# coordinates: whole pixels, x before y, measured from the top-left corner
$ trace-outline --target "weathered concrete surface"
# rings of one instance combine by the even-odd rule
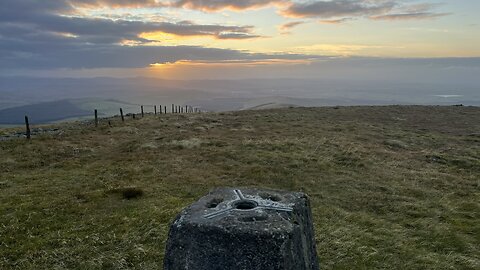
[[[252,270],[256,269],[309,270],[319,269],[310,207],[308,198],[305,194],[270,190],[221,188],[213,191],[181,212],[171,226],[168,239],[164,264],[164,270],[214,270],[245,269]]]

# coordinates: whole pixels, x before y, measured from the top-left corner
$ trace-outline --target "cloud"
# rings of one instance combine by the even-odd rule
[[[282,11],[282,14],[288,17],[303,18],[329,18],[349,16],[359,16],[379,14],[384,14],[392,10],[395,5],[395,3],[391,1],[379,1],[357,0],[339,0],[335,1],[320,1],[296,2],[289,6],[286,10]]]
[[[337,0],[335,1],[319,1],[293,2],[285,9],[280,12],[283,16],[297,18],[321,18],[320,23],[325,23],[338,24],[352,19],[364,17],[376,20],[409,20],[430,19],[449,15],[446,13],[436,13],[431,11],[439,5],[428,3],[412,4],[405,4],[401,1],[397,0]]]
[[[115,8],[135,8],[156,7],[163,7],[168,5],[163,1],[149,0],[67,0],[65,1],[73,7],[92,8],[104,7]]]
[[[397,12],[375,16],[371,16],[370,19],[377,20],[391,20],[389,21],[398,20],[417,20],[432,19],[436,18],[450,15],[450,13],[439,13],[431,12],[432,9],[436,8],[439,4],[424,3],[419,4],[415,4],[404,6],[402,6],[395,11]]]
[[[71,6],[78,8],[91,8],[91,9],[108,7],[109,8],[142,8],[157,7],[184,8],[208,12],[212,12],[222,10],[229,10],[238,11],[262,8],[271,5],[281,5],[289,2],[292,0],[163,0],[104,0],[63,0]]]
[[[207,48],[199,46],[168,46],[152,45],[149,40],[139,37],[138,33],[149,31],[161,31],[185,36],[194,35],[210,35],[220,39],[238,39],[251,38],[252,26],[244,26],[199,25],[189,21],[183,21],[175,23],[164,22],[154,23],[146,23],[135,21],[128,21],[60,16],[46,12],[41,13],[25,10],[30,13],[30,17],[21,17],[13,16],[9,18],[0,16],[0,69],[41,69],[64,68],[78,69],[87,68],[131,68],[146,67],[154,63],[164,63],[182,61],[217,61],[234,60],[263,61],[269,59],[287,60],[308,59],[313,56],[289,54],[255,54],[236,50]],[[134,40],[133,46],[123,46],[118,44],[124,40]]]
[[[225,9],[234,10],[242,10],[258,8],[264,7],[268,5],[275,4],[281,4],[287,2],[286,0],[180,0],[172,3],[170,5],[174,7],[177,7],[193,9],[205,11],[216,11]]]
[[[262,36],[243,33],[218,33],[220,34],[216,35],[216,38],[221,39],[236,39],[238,40],[243,39],[247,39],[258,38]]]
[[[273,4],[291,5],[285,9],[300,17],[311,18],[322,18],[333,22],[363,16],[378,20],[385,19],[380,16],[402,17],[398,14],[410,14],[415,17],[440,15],[431,11],[436,6],[430,5],[400,5],[396,2],[387,0],[356,0],[290,2],[286,0],[249,0],[243,1],[215,0],[193,1],[119,0],[1,0],[0,11],[0,69],[19,68],[45,69],[54,68],[129,68],[144,67],[154,63],[164,63],[182,61],[247,61],[251,62],[308,60],[322,57],[300,54],[258,54],[237,50],[208,48],[199,46],[164,46],[161,40],[150,41],[147,33],[159,32],[182,36],[205,36],[221,40],[228,39],[238,40],[260,38],[255,32],[255,28],[250,25],[201,24],[190,21],[171,21],[159,16],[155,19],[143,20],[132,17],[111,19],[86,14],[99,14],[86,12],[77,8],[168,6],[186,7],[209,11],[223,9],[231,9],[238,10],[261,7]],[[279,28],[286,31],[310,20],[304,20],[285,23]]]
[[[411,13],[395,14],[391,14],[375,16],[371,16],[370,18],[374,20],[386,20],[390,21],[399,20],[415,20],[432,19],[436,18],[450,15],[450,13],[438,13],[422,12],[420,13]]]
[[[118,43],[127,40],[143,43],[150,41],[138,36],[144,33],[153,32],[163,32],[180,36],[208,36],[219,39],[242,39],[257,38],[260,36],[253,34],[253,26],[233,26],[213,24],[198,24],[188,21],[175,22],[161,21],[116,20],[101,18],[79,16],[73,12],[69,1],[55,1],[45,0],[45,5],[38,5],[38,1],[26,0],[2,0],[8,2],[0,8],[0,23],[14,28],[20,26],[30,29],[38,34],[42,33],[57,34],[75,38],[75,42],[100,44],[109,43]],[[124,5],[130,4],[136,1],[94,1],[82,0],[74,3],[79,4],[86,4],[93,5],[98,3]],[[140,1],[136,4],[153,2],[151,1]],[[34,39],[35,33],[30,36]],[[7,31],[5,25],[3,31]]]
[[[253,61],[269,59],[300,58],[307,57],[300,55],[275,55],[255,54],[234,50],[207,48],[199,46],[162,46],[162,40],[148,40],[148,33],[161,32],[181,36],[206,36],[218,39],[243,39],[260,38],[254,32],[254,27],[248,25],[244,26],[209,24],[200,24],[190,21],[149,21],[113,19],[88,16],[75,9],[79,6],[88,7],[102,5],[122,6],[141,5],[153,5],[157,1],[105,1],[81,0],[77,1],[45,0],[40,1],[30,0],[3,0],[0,10],[0,69],[26,68],[39,69],[62,68],[119,68],[146,67],[153,63],[161,63],[181,61],[206,61],[245,60]]]
[[[292,33],[291,30],[296,27],[303,24],[307,23],[307,21],[292,21],[294,22],[289,22],[278,26],[278,31],[279,29],[280,34],[285,35],[289,35]]]
[[[297,21],[293,22],[289,22],[281,25],[279,27],[280,30],[285,31],[293,28],[297,26],[306,23],[303,21]]]
[[[155,63],[172,63],[180,61],[210,61],[214,62],[231,61],[248,61],[252,62],[270,60],[306,60],[315,58],[315,56],[296,54],[262,54],[226,49],[207,48],[198,46],[121,46],[109,44],[99,45],[85,45],[69,42],[65,38],[53,36],[46,36],[36,42],[16,41],[5,42],[0,39],[0,69],[19,69],[23,68],[36,69],[69,68],[75,69],[86,68],[137,68],[146,67]]]
[[[323,24],[341,24],[348,21],[353,20],[353,18],[343,18],[339,19],[335,19],[323,20],[318,21]]]

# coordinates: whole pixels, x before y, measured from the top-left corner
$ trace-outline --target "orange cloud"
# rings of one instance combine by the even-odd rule
[[[352,18],[342,18],[340,19],[323,20],[318,21],[321,23],[326,24],[341,24],[350,20],[352,20]]]
[[[244,10],[261,8],[270,5],[280,5],[289,1],[287,0],[205,0],[201,1],[195,0],[180,0],[172,3],[170,5],[174,7],[180,7],[199,10],[211,12],[225,9],[237,11]]]
[[[278,28],[282,34],[289,34],[289,30],[290,30],[295,27],[300,25],[306,23],[305,21],[293,21],[295,22],[290,22],[280,25]]]

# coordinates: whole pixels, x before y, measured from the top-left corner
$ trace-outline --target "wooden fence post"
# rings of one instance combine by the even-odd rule
[[[94,110],[95,118],[95,127],[98,127],[98,113],[97,109]]]
[[[120,113],[122,122],[126,121],[125,120],[124,117],[123,110],[124,109],[120,108]]]
[[[144,113],[143,104],[141,107],[141,113],[142,119],[144,117]]]
[[[174,112],[174,104],[172,104],[171,111],[172,115]]]
[[[154,114],[157,115],[157,107],[158,106],[154,105]]]
[[[164,106],[164,113],[167,114],[167,106]]]
[[[31,132],[29,122],[28,116],[25,116],[26,133],[26,138],[29,139],[31,138]]]

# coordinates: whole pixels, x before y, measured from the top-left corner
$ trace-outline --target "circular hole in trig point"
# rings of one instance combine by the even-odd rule
[[[240,200],[242,201],[235,202],[233,206],[235,209],[244,210],[248,210],[256,208],[258,205],[255,201],[245,200]]]

